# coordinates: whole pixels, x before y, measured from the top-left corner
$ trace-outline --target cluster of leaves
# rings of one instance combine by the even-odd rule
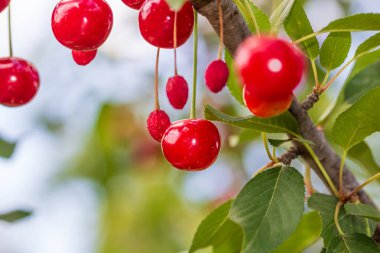
[[[243,252],[265,253],[274,252],[301,252],[322,237],[325,245],[323,252],[331,253],[340,252],[380,252],[376,243],[371,239],[380,216],[379,211],[368,205],[357,203],[346,203],[339,212],[338,221],[344,233],[339,233],[334,222],[334,212],[339,200],[333,196],[318,194],[311,195],[307,206],[315,211],[304,213],[305,188],[303,177],[296,169],[286,166],[279,166],[262,172],[249,181],[234,200],[228,202],[213,211],[200,225],[194,237],[189,253],[211,246],[216,253]],[[288,36],[300,46],[312,64],[316,64],[323,76],[317,76],[316,80],[325,80],[319,85],[329,85],[335,80],[333,76],[328,83],[329,73],[337,68],[339,74],[355,61],[355,64],[341,91],[335,104],[318,123],[325,127],[327,136],[331,143],[370,174],[380,171],[367,144],[365,138],[380,130],[380,114],[376,111],[380,106],[380,32],[374,35],[363,42],[357,49],[352,59],[346,60],[351,48],[351,33],[363,31],[380,31],[380,14],[369,13],[353,15],[336,20],[315,33],[301,3],[296,0],[283,0],[270,18],[250,1],[248,6],[243,0],[233,0],[253,33],[257,25],[263,33],[276,32],[283,26]],[[291,135],[303,142],[297,122],[289,112],[270,119],[261,119],[253,116],[241,117],[227,115],[207,105],[204,113],[207,119],[221,122],[245,129],[252,129],[268,133],[279,133]],[[243,104],[241,88],[233,68],[233,57],[226,51],[226,61],[231,71],[228,87],[232,95],[239,102]],[[316,36],[325,33],[330,33],[320,47]],[[271,140],[272,145],[278,146],[289,140]]]

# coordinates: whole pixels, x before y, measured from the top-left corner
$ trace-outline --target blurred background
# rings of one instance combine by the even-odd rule
[[[79,67],[73,62],[70,51],[62,46],[55,40],[50,27],[51,12],[58,0],[12,0],[14,55],[27,59],[35,64],[39,70],[41,78],[41,87],[39,93],[32,103],[20,108],[0,108],[0,138],[16,144],[14,154],[8,159],[0,159],[0,214],[19,209],[32,211],[32,215],[24,220],[11,224],[0,221],[0,253],[115,253],[144,252],[173,253],[186,252],[198,224],[210,211],[224,201],[234,196],[257,169],[267,163],[265,152],[258,137],[258,133],[218,125],[223,137],[223,150],[218,160],[208,171],[188,173],[175,170],[162,158],[160,146],[148,136],[145,126],[147,117],[154,107],[153,96],[154,65],[156,49],[145,42],[139,34],[136,11],[130,9],[119,0],[108,0],[114,12],[114,26],[108,41],[100,48],[97,58],[88,67]],[[205,19],[200,18],[198,109],[198,116],[202,117],[203,105],[210,104],[219,109],[236,114],[249,114],[229,94],[227,88],[217,95],[213,95],[204,88],[203,72],[208,63],[217,57],[218,39]],[[332,20],[352,13],[380,11],[380,2],[372,0],[305,0],[305,7],[315,31]],[[190,103],[180,112],[173,110],[169,105],[164,92],[164,85],[167,78],[173,75],[173,51],[163,49],[160,64],[160,96],[162,107],[170,114],[172,121],[188,117]],[[178,52],[179,72],[192,82],[192,38]],[[7,15],[5,10],[0,16],[0,57],[8,56]],[[315,117],[321,115],[336,96],[340,85],[336,85],[313,112]],[[380,144],[372,136],[368,141],[380,159]],[[357,45],[370,34],[364,33],[353,36],[353,46]],[[256,1],[264,10],[270,10],[271,1]],[[321,246],[317,244],[307,252],[319,252]],[[379,193],[370,189],[371,194],[379,201]],[[301,171],[302,165],[295,164]]]

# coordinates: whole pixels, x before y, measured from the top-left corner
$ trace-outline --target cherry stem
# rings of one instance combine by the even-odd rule
[[[341,162],[339,172],[339,192],[341,197],[343,197],[344,193],[343,184],[343,174],[345,162],[347,155],[347,151],[346,149],[343,153],[341,158]]]
[[[176,77],[178,75],[177,60],[177,24],[178,12],[175,12],[174,19],[174,23],[173,36],[174,52],[174,71]]]
[[[192,102],[190,116],[191,120],[196,118],[196,103],[197,75],[198,55],[198,13],[195,9],[194,12],[194,31],[193,40],[194,38],[193,47],[193,85]]]
[[[8,10],[8,27],[9,49],[9,53],[10,57],[13,57],[13,47],[12,38],[11,21],[11,3],[9,3]]]
[[[156,110],[160,110],[159,98],[158,89],[158,74],[159,64],[160,48],[157,48],[156,60],[155,67],[155,80],[154,78],[155,86],[155,108]]]
[[[338,231],[340,235],[343,235],[344,233],[342,229],[339,224],[339,212],[344,203],[340,201],[339,201],[336,206],[334,214],[334,222]]]
[[[314,190],[311,179],[311,168],[308,166],[306,166],[305,173],[305,180],[304,178],[306,188],[309,195],[311,196],[314,192]]]
[[[218,54],[218,60],[220,60],[222,59],[222,55],[224,43],[224,30],[223,17],[223,13],[221,4],[221,0],[217,0],[218,10],[219,17],[220,33],[219,45]]]

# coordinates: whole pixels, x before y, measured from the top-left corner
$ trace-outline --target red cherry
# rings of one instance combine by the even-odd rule
[[[169,116],[167,115],[165,111],[156,109],[155,111],[151,112],[147,120],[147,127],[150,134],[153,138],[159,142],[161,142],[163,136],[165,132],[171,124],[171,122]]]
[[[122,0],[122,2],[128,6],[133,9],[138,10],[140,9],[145,0]]]
[[[20,106],[25,104],[32,100],[32,99],[36,94],[39,88],[40,81],[38,71],[32,64],[25,60],[19,58],[13,57],[9,57],[5,58],[0,58],[0,103],[4,105],[13,107],[16,106]]]
[[[72,52],[72,56],[75,62],[79,65],[83,66],[87,65],[94,60],[97,54],[97,50],[95,49],[96,50],[86,51],[77,51],[73,50]]]
[[[73,50],[84,51],[94,50],[100,47],[105,42],[111,31],[113,23],[113,15],[110,6],[103,0],[61,0],[56,6],[52,15],[52,29],[55,36],[58,41],[65,46]]]
[[[10,0],[0,0],[0,12],[2,12],[9,4]]]
[[[304,58],[301,52],[295,47],[286,41],[272,37],[260,37],[252,36],[243,42],[238,49],[235,59],[238,72],[247,88],[261,96],[277,96],[291,93],[294,89],[301,81],[305,66]]]
[[[140,32],[145,40],[154,46],[161,48],[174,48],[173,36],[174,32],[174,19],[175,13],[169,6],[165,0],[146,0],[140,9],[139,18],[139,24]],[[194,15],[192,6],[187,0],[182,8],[178,13],[177,20],[177,47],[183,45],[188,39],[192,32],[194,24]]]
[[[212,92],[217,93],[221,91],[225,86],[228,80],[229,75],[229,71],[228,67],[224,61],[220,60],[216,60],[212,62],[208,65],[208,66],[205,73],[205,81],[207,86]]]
[[[261,97],[261,96],[251,92],[245,87],[243,90],[243,95],[244,101],[248,109],[256,116],[262,118],[268,118],[276,116],[281,114],[287,110],[290,106],[292,101],[293,93],[288,94],[284,94],[280,97]]]
[[[188,85],[186,81],[183,76],[176,75],[176,76],[169,78],[166,85],[166,91],[168,99],[172,106],[176,109],[183,109],[187,102],[188,98]]]
[[[165,157],[173,166],[181,170],[194,171],[198,171],[206,169],[214,163],[218,156],[221,144],[221,140],[219,132],[216,126],[208,120],[200,119],[188,119],[175,122],[168,128],[163,137],[161,147],[162,145],[162,150]]]

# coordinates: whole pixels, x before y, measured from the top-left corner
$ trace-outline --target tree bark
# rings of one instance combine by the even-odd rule
[[[312,148],[331,178],[336,188],[339,189],[339,171],[341,160],[338,155],[327,141],[323,132],[316,127],[306,111],[313,106],[314,103],[318,101],[318,97],[311,95],[304,103],[300,103],[295,97],[289,110],[299,124],[301,133],[304,138],[313,142]],[[224,23],[224,44],[230,53],[234,55],[238,46],[242,43],[245,38],[251,36],[251,32],[233,1],[234,0],[221,0]],[[192,0],[193,7],[202,15],[207,18],[218,35],[219,29],[218,8],[216,0]],[[299,155],[319,176],[324,182],[327,187],[331,190],[318,167],[304,146],[298,142],[293,142],[293,147],[289,156],[284,156],[287,161],[293,159]],[[343,180],[344,184],[344,192],[349,192],[359,185],[352,173],[346,168],[344,168]],[[361,202],[376,207],[374,203],[371,199],[364,191],[359,191],[358,196]],[[380,226],[378,226],[373,239],[380,243]]]

